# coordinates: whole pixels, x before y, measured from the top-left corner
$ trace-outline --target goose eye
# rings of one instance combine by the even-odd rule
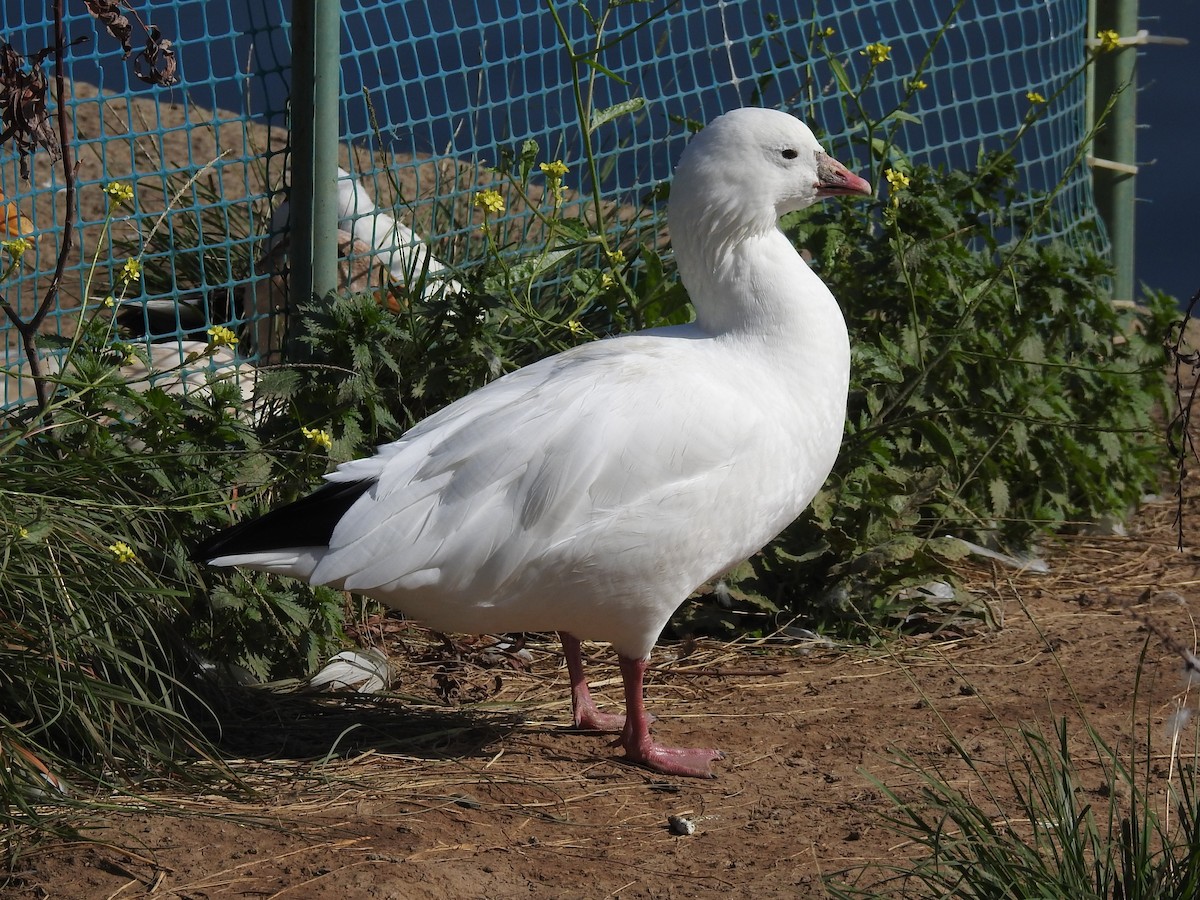
[[[798,154],[798,151],[792,148],[788,148],[781,151],[783,158],[791,160],[797,158]]]

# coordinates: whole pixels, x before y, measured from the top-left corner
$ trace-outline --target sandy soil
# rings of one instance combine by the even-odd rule
[[[718,745],[728,753],[713,781],[665,778],[622,763],[604,737],[571,732],[566,675],[554,643],[533,641],[528,671],[505,660],[486,662],[476,641],[447,650],[396,622],[378,623],[373,637],[393,655],[401,675],[397,696],[361,705],[247,723],[227,737],[231,765],[254,791],[238,799],[149,784],[140,799],[117,798],[110,816],[87,818],[89,843],[58,842],[19,860],[4,897],[340,898],[570,897],[679,898],[824,896],[821,877],[911,852],[879,819],[889,807],[873,780],[909,793],[914,778],[894,763],[899,751],[985,801],[952,747],[952,733],[1005,797],[1004,765],[1018,753],[1012,729],[1035,723],[1049,733],[1057,717],[1067,716],[1087,790],[1100,800],[1100,772],[1078,724],[1084,716],[1110,745],[1150,761],[1153,781],[1162,787],[1171,748],[1165,723],[1187,698],[1179,660],[1138,619],[1148,617],[1192,647],[1199,557],[1195,551],[1176,552],[1172,505],[1164,501],[1143,510],[1130,537],[1067,537],[1048,549],[1049,575],[1019,574],[999,566],[972,565],[962,571],[1003,624],[968,636],[911,638],[878,650],[850,647],[816,649],[780,643],[659,647],[648,697],[661,739],[681,745]],[[590,646],[592,678],[602,706],[619,706],[619,679],[606,648]],[[668,826],[671,815],[693,820],[696,833],[677,837]]]

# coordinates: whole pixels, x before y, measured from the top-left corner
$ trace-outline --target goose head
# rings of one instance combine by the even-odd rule
[[[699,265],[711,271],[731,245],[775,230],[777,220],[786,213],[802,209],[830,196],[871,194],[871,185],[829,155],[804,123],[792,115],[771,109],[741,108],[716,118],[690,140],[675,171],[667,217],[680,269],[686,284],[689,271]]]

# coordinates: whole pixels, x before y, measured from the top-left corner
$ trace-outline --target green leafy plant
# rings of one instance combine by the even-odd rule
[[[816,618],[903,613],[895,608],[898,592],[939,574],[940,562],[962,556],[962,545],[946,535],[1025,546],[1041,531],[1124,517],[1161,475],[1165,445],[1152,417],[1167,398],[1159,338],[1176,314],[1171,298],[1151,293],[1144,307],[1115,306],[1104,291],[1108,263],[1085,247],[1027,240],[1032,217],[1016,192],[1012,157],[988,158],[978,172],[945,172],[917,166],[881,211],[827,206],[790,224],[798,243],[814,252],[814,264],[845,305],[855,350],[846,439],[832,477],[808,514],[761,557],[758,582],[772,584],[776,596],[818,598]]]
[[[230,507],[254,509],[308,487],[326,464],[326,455],[295,426],[264,442],[242,413],[244,399],[237,384],[213,375],[205,388],[183,396],[131,381],[122,369],[136,349],[112,344],[108,310],[101,310],[85,322],[70,346],[71,362],[57,375],[45,409],[31,405],[7,412],[0,435],[0,553],[5,574],[0,600],[0,820],[13,828],[48,822],[34,806],[47,798],[62,800],[97,783],[111,790],[153,774],[191,780],[199,775],[186,764],[199,756],[214,763],[203,772],[232,778],[210,742],[219,729],[221,685],[236,669],[247,670],[258,680],[310,671],[345,641],[341,630],[344,596],[328,590],[284,585],[280,579],[201,570],[188,557],[198,532],[230,521]]]

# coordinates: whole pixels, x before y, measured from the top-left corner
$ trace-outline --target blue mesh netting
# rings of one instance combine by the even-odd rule
[[[90,43],[70,49],[67,69],[74,88],[67,105],[79,132],[81,241],[69,262],[62,294],[43,330],[70,335],[81,301],[121,295],[120,267],[130,255],[142,251],[145,280],[124,292],[150,341],[181,336],[201,340],[208,324],[241,325],[264,311],[265,270],[256,265],[286,180],[289,32],[285,0],[181,0],[140,10],[177,44],[181,85],[161,90],[136,83],[110,37],[97,34],[93,20],[70,0],[69,35],[91,35]],[[561,158],[570,166],[569,187],[587,192],[569,63],[545,0],[403,3],[386,0],[343,0],[341,136],[344,168],[355,173],[382,207],[400,203],[401,216],[428,240],[438,258],[468,268],[482,253],[470,197],[490,176],[479,167],[497,162],[499,150],[533,137],[542,147],[542,159]],[[823,39],[856,83],[868,67],[861,50],[873,41],[890,45],[892,58],[877,69],[866,109],[875,116],[897,104],[952,4],[930,0],[817,0],[815,7],[774,0],[703,2],[602,4],[556,4],[563,26],[578,49],[596,45],[595,16],[603,12],[603,45],[596,60],[622,80],[598,74],[591,83],[595,108],[642,96],[645,107],[595,132],[604,198],[659,213],[652,188],[668,179],[692,122],[702,122],[729,108],[750,104],[787,108],[815,123],[844,162],[862,169],[868,162],[864,147],[851,141],[834,72],[815,44]],[[896,143],[915,161],[969,168],[982,148],[999,149],[1026,119],[1029,90],[1050,99],[1085,60],[1087,0],[967,0],[933,52],[909,109],[920,121],[904,126]],[[16,157],[5,147],[0,158],[0,191],[33,221],[39,243],[2,287],[11,305],[27,314],[37,305],[54,268],[62,212],[61,174],[41,156],[32,185],[19,180]],[[1086,133],[1085,83],[1079,77],[1047,108],[1016,151],[1028,190],[1049,190],[1067,172]],[[3,34],[20,52],[31,53],[51,42],[46,2],[23,0],[3,6]],[[1088,172],[1076,167],[1057,203],[1064,223],[1047,231],[1075,234],[1080,222],[1095,221]],[[132,180],[137,196],[105,236],[102,186],[112,179]],[[263,329],[241,347],[250,357],[263,353],[276,338]],[[15,368],[22,360],[10,328],[4,367]],[[153,240],[147,236],[168,204],[170,208]],[[10,378],[3,402],[19,400]]]

